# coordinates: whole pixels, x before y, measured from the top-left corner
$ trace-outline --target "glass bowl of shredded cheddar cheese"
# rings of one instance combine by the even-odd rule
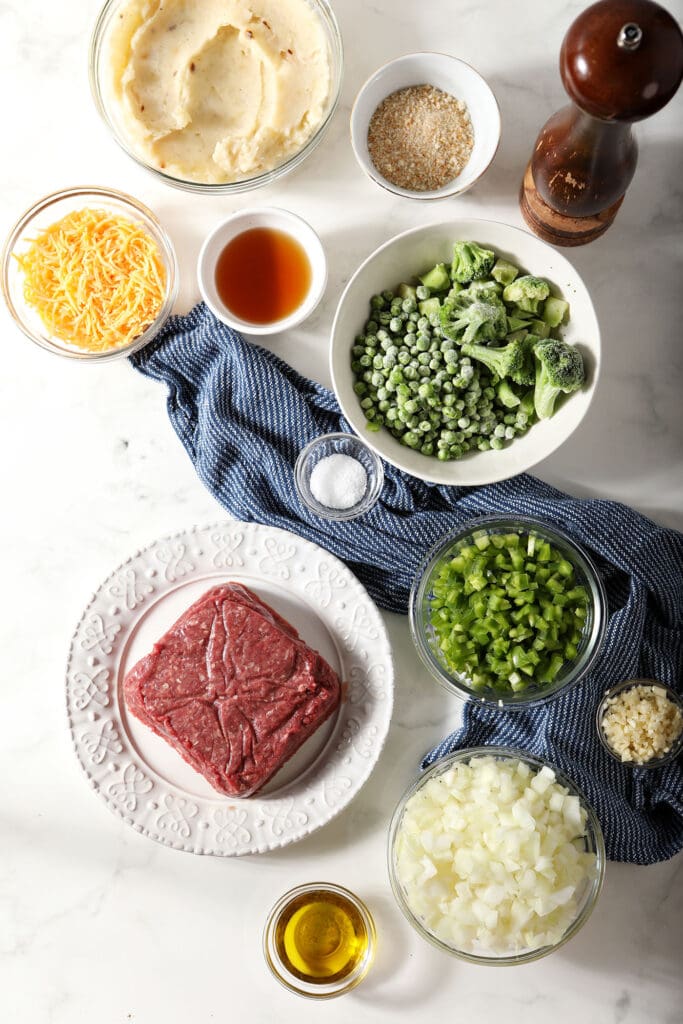
[[[178,269],[173,245],[154,214],[136,199],[117,191],[98,187],[74,188],[54,193],[40,200],[23,215],[8,236],[2,255],[2,289],[8,308],[24,334],[45,350],[80,361],[105,360],[127,356],[143,347],[159,332],[171,314],[178,290]]]

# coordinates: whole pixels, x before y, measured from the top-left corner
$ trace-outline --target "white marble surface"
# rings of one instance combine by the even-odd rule
[[[84,369],[51,357],[26,342],[1,308],[3,371],[0,379],[3,456],[0,724],[0,1013],[6,1024],[201,1024],[232,1019],[349,1022],[468,1020],[570,1024],[673,1024],[681,1019],[682,859],[647,869],[610,864],[599,909],[578,937],[554,956],[535,965],[500,972],[459,963],[431,949],[412,932],[393,904],[383,865],[387,819],[423,752],[457,720],[453,704],[425,676],[412,649],[404,618],[387,616],[398,665],[395,722],[377,770],[357,800],[333,823],[299,845],[262,857],[230,862],[175,853],[135,834],[107,811],[88,788],[72,754],[65,718],[63,673],[69,637],[91,591],[126,555],[159,535],[221,518],[221,510],[200,484],[166,420],[163,389],[137,375],[126,363]],[[325,301],[305,328],[271,341],[276,352],[327,383],[327,339],[337,295],[359,260],[397,230],[458,212],[521,224],[515,194],[537,129],[564,99],[556,67],[561,35],[584,3],[439,0],[336,0],[348,55],[342,104],[325,143],[301,169],[280,185],[253,195],[249,202],[285,205],[312,221],[330,253],[330,283]],[[537,472],[573,492],[627,500],[662,522],[683,527],[681,284],[681,219],[682,96],[637,130],[642,147],[639,169],[615,226],[602,241],[570,255],[592,289],[605,340],[604,376],[594,407],[575,436]],[[37,197],[64,185],[96,183],[122,187],[151,205],[165,222],[179,251],[183,279],[180,310],[195,302],[194,263],[203,237],[215,221],[246,201],[196,197],[167,189],[130,162],[108,137],[89,100],[86,47],[99,0],[8,0],[0,5],[0,88],[4,133],[0,179],[0,233]],[[385,59],[421,47],[447,50],[470,61],[488,78],[501,103],[504,131],[497,161],[478,187],[460,200],[425,207],[389,197],[362,176],[349,149],[347,121],[353,96],[365,77]],[[265,912],[285,888],[317,877],[346,884],[366,898],[376,917],[381,943],[374,971],[354,994],[319,1008],[285,992],[269,977],[259,950]],[[681,0],[668,0],[680,19]]]

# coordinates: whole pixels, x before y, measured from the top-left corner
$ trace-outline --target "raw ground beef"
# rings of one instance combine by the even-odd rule
[[[259,789],[339,706],[341,681],[324,659],[301,640],[294,628],[246,587],[233,582],[213,588],[196,601],[126,676],[123,686],[124,699],[129,711],[163,738],[219,792],[235,797],[246,797]]]

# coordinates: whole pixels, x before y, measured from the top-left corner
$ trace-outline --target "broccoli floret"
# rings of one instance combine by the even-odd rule
[[[486,277],[490,274],[496,259],[494,252],[484,249],[474,242],[461,241],[454,243],[453,258],[451,270],[451,276],[454,282],[463,284]]]
[[[548,298],[550,291],[549,284],[545,280],[529,275],[518,278],[510,284],[506,286],[503,295],[505,301],[517,305],[520,310],[535,314],[539,312],[539,305]]]
[[[484,364],[493,373],[502,379],[509,378],[514,382],[523,386],[532,384],[535,378],[532,359],[532,350],[526,338],[519,338],[511,341],[503,347],[495,348],[477,344],[463,344],[461,351],[463,355],[469,356]]]
[[[585,380],[585,373],[581,354],[576,348],[562,341],[550,338],[538,341],[534,347],[536,363],[536,381],[534,393],[534,406],[539,419],[549,418],[553,415],[556,399],[562,393],[568,394],[581,388]]]
[[[467,344],[474,342],[486,342],[499,340],[504,337],[507,331],[507,319],[504,306],[496,295],[485,301],[473,300],[464,292],[450,300],[446,300],[440,309],[440,326],[445,336],[449,339]]]
[[[460,293],[461,296],[467,296],[470,301],[500,301],[502,289],[500,285],[494,281],[488,280],[478,280],[470,283],[467,288]]]

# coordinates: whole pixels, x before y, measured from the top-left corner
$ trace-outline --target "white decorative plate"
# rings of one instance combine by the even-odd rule
[[[67,669],[67,710],[76,753],[89,782],[111,810],[140,833],[176,849],[194,853],[233,856],[262,852],[295,842],[327,823],[352,800],[368,777],[379,756],[389,728],[393,697],[393,669],[390,645],[381,616],[362,585],[344,564],[322,549],[281,529],[232,522],[195,529],[155,542],[119,567],[91,598],[72,640]],[[337,715],[321,726],[263,789],[251,798],[237,800],[220,795],[164,741],[126,711],[120,687],[127,671],[201,594],[219,582],[242,581],[295,626],[305,641],[323,655],[343,680],[342,701]]]

